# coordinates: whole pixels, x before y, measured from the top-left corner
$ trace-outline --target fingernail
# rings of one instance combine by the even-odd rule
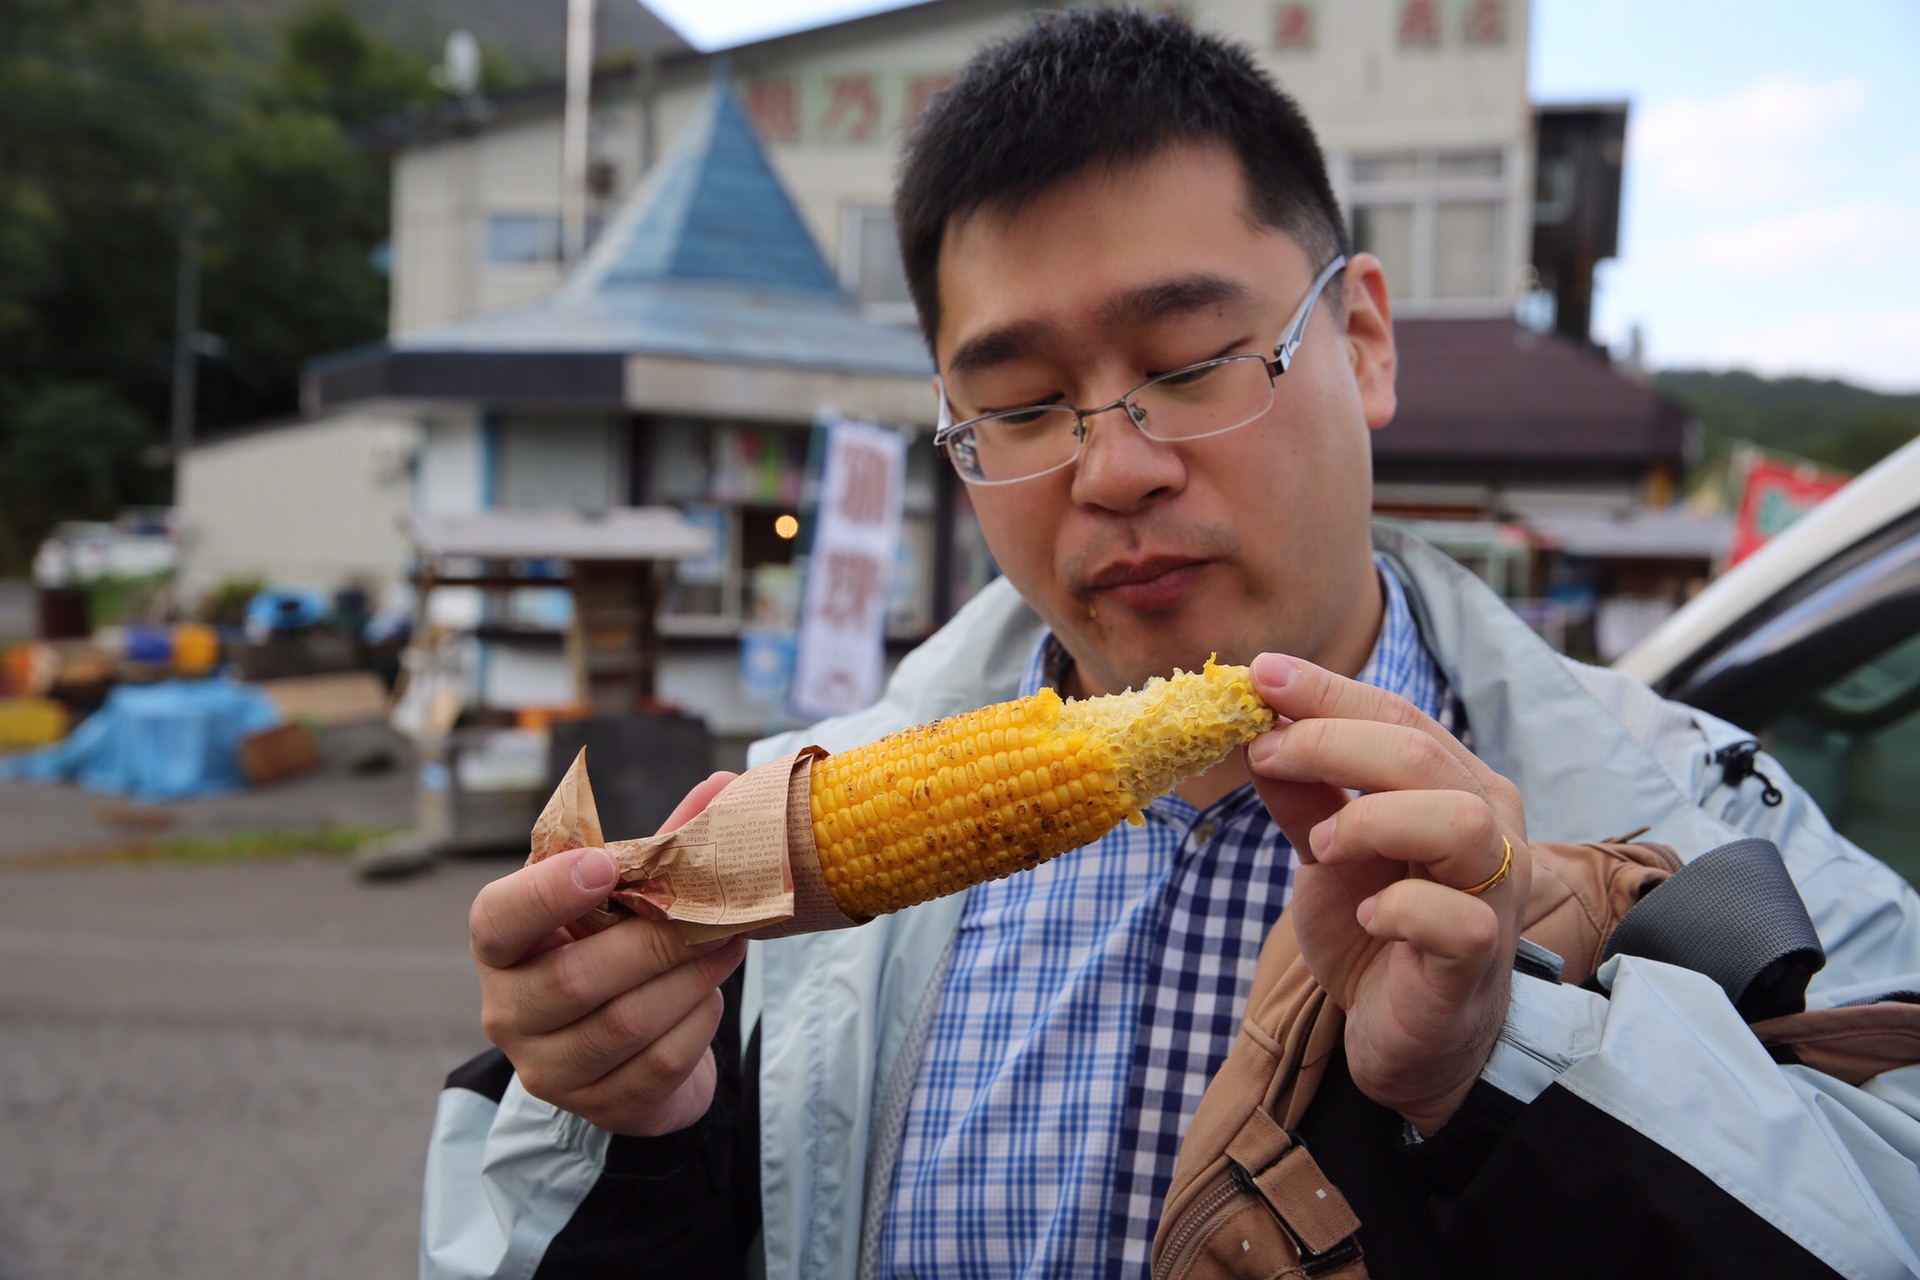
[[[1298,669],[1293,662],[1279,654],[1266,653],[1256,656],[1251,665],[1251,672],[1256,683],[1264,690],[1276,692],[1284,689],[1294,678]]]
[[[587,894],[604,895],[612,889],[617,878],[618,870],[615,860],[603,849],[589,848],[578,851],[570,870],[571,879],[577,890]]]
[[[1372,923],[1377,911],[1377,904],[1378,894],[1367,898],[1360,903],[1356,909],[1356,918],[1362,929],[1370,929]]]
[[[1323,856],[1334,840],[1337,828],[1338,818],[1336,814],[1312,828],[1309,833],[1309,844],[1312,851],[1316,856]]]
[[[1263,732],[1250,743],[1247,749],[1247,757],[1250,765],[1254,767],[1262,766],[1278,754],[1280,747],[1280,739],[1285,727],[1277,724],[1273,729]]]

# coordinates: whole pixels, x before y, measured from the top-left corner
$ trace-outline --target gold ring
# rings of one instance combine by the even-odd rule
[[[1513,850],[1510,842],[1503,834],[1504,856],[1501,866],[1491,877],[1478,885],[1462,889],[1464,893],[1477,896],[1485,893],[1500,885],[1509,877],[1513,864]]]

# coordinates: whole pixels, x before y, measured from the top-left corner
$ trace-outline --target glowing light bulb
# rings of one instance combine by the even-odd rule
[[[784,540],[790,540],[796,537],[799,530],[799,522],[795,516],[790,514],[782,514],[775,519],[774,526],[774,531],[778,537]]]

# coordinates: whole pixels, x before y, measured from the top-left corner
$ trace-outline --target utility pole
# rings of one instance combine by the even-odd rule
[[[594,30],[594,0],[568,0],[568,16],[565,71],[566,81],[562,147],[562,253],[565,264],[577,263],[585,248],[589,122]]]
[[[192,442],[197,390],[197,358],[199,346],[199,275],[198,250],[201,227],[198,214],[189,207],[180,218],[179,229],[175,321],[171,381],[171,452],[174,464],[175,500],[179,499],[179,477],[185,453]]]

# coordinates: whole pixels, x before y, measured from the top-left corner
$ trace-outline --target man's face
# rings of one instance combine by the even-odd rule
[[[1090,434],[1073,466],[1016,484],[972,487],[972,502],[997,563],[1073,654],[1079,693],[1111,692],[1218,654],[1222,661],[1245,662],[1263,649],[1290,653],[1351,675],[1363,663],[1376,635],[1380,606],[1368,539],[1371,481],[1368,431],[1391,418],[1393,355],[1385,289],[1378,262],[1362,254],[1345,275],[1344,312],[1323,299],[1265,417],[1229,433],[1177,444],[1150,441],[1117,410],[1089,420]],[[1140,165],[1113,173],[1097,165],[1057,184],[1015,212],[991,207],[948,226],[939,266],[938,362],[957,419],[1048,401],[1088,407],[1110,402],[1148,377],[1213,357],[1271,350],[1320,268],[1288,233],[1252,222],[1239,163],[1225,148],[1192,144],[1168,148]]]

